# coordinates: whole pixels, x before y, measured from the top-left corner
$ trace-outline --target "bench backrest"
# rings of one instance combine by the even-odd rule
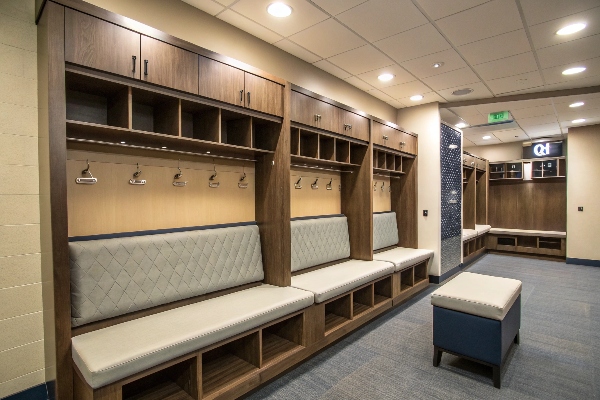
[[[385,212],[381,213],[374,213],[373,218],[373,249],[377,250],[388,247],[397,245],[399,241],[396,213],[394,212]]]
[[[344,216],[329,217],[312,219],[303,219],[291,221],[291,258],[292,271],[296,271],[322,264],[350,257],[350,247],[347,218]]]
[[[72,326],[79,326],[92,322],[224,289],[262,280],[264,275],[258,226],[254,225],[241,226],[109,239],[69,242],[71,280]]]

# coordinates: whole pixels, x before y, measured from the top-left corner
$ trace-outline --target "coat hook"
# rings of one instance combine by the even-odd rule
[[[381,186],[381,190],[384,191],[385,181],[383,181]]]
[[[133,173],[133,179],[130,179],[129,182],[132,185],[144,185],[146,184],[146,180],[139,180],[135,178],[137,178],[141,175],[142,171],[139,168],[139,163],[136,163],[136,172]]]
[[[248,183],[246,182],[244,182],[247,176],[245,172],[245,167],[243,167],[243,174],[238,183],[238,187],[242,189],[246,189],[248,187]]]
[[[332,190],[332,180],[334,179],[330,178],[330,182],[326,185],[326,190]]]
[[[294,185],[295,187],[295,189],[302,189],[301,180],[302,182],[302,177],[300,177]]]
[[[377,182],[374,182],[373,189],[375,192],[377,189]]]
[[[217,188],[220,186],[220,182],[213,182],[217,176],[216,166],[214,163],[214,159],[213,161],[213,169],[214,173],[209,179],[209,187],[212,188]]]
[[[182,172],[180,166],[180,160],[178,160],[178,164],[177,168],[179,172],[176,174],[174,176],[173,186],[179,187],[183,187],[187,185],[187,181],[176,181],[182,178]]]
[[[95,184],[97,183],[97,179],[93,177],[92,172],[91,174],[90,169],[89,160],[86,160],[87,165],[86,169],[82,170],[82,176],[84,176],[88,173],[90,177],[82,177],[76,178],[76,183],[79,184],[86,184],[90,185]]]
[[[319,178],[315,178],[317,179],[314,181],[315,182],[311,184],[311,188],[315,190],[318,189],[318,182]]]

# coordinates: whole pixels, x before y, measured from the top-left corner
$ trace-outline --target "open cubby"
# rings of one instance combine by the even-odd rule
[[[325,304],[325,335],[327,335],[343,325],[352,318],[352,294],[350,293]]]
[[[276,122],[264,120],[254,117],[252,119],[252,147],[254,148],[271,151],[275,151],[282,124]]]
[[[516,238],[514,237],[498,237],[497,242],[498,245],[509,246],[516,246]]]
[[[350,163],[350,142],[342,139],[337,139],[336,137],[335,141],[336,153],[336,161],[346,163]]]
[[[209,396],[235,381],[244,377],[256,371],[260,366],[260,332],[256,331],[240,338],[227,343],[206,352],[202,354],[202,389],[203,397]]]
[[[83,77],[77,74],[66,73],[66,116],[67,120],[71,120],[125,128],[129,128],[129,88],[126,86],[89,77]]]
[[[312,132],[302,131],[300,133],[300,155],[305,157],[318,158],[318,147],[319,141],[318,134]]]
[[[303,320],[303,315],[299,314],[267,327],[262,330],[262,365],[263,367],[276,360],[302,348]]]
[[[421,282],[428,279],[427,262],[423,262],[414,266],[414,285],[416,285]]]
[[[386,153],[381,152],[377,152],[377,161],[376,168],[381,169],[387,169],[387,160]]]
[[[197,358],[193,357],[169,367],[122,386],[122,400],[143,400],[166,399],[190,400],[198,398],[197,363]]]
[[[298,128],[293,128],[292,126],[291,131],[291,155],[300,155],[300,129]]]
[[[136,130],[170,135],[179,136],[179,99],[164,95],[159,93],[132,88],[132,128]]]
[[[538,242],[538,247],[542,249],[547,249],[560,250],[561,248],[561,239],[559,238],[547,237],[539,237]]]
[[[465,257],[469,255],[470,254],[469,250],[469,246],[468,242],[464,242],[463,245],[463,257]]]
[[[517,239],[517,245],[521,247],[537,248],[537,237],[529,236],[519,236]]]
[[[374,307],[392,298],[392,277],[387,277],[374,283]]]
[[[385,154],[386,158],[386,169],[395,171],[396,170],[395,165],[395,157],[393,154],[387,153]]]
[[[326,160],[335,161],[335,140],[334,138],[322,135],[319,135],[319,159]]]
[[[403,167],[402,163],[403,159],[401,156],[395,156],[395,171],[397,172],[401,172],[403,171]]]
[[[414,286],[414,270],[413,268],[409,268],[405,270],[400,272],[400,284],[401,282],[400,292],[403,292],[410,289]]]
[[[366,155],[367,150],[368,146],[360,144],[354,143],[350,143],[350,163],[359,165],[362,164],[362,161]]]
[[[229,144],[239,146],[248,147],[248,148],[252,147],[252,117],[226,110],[221,110],[221,143]]]
[[[182,100],[181,105],[181,136],[191,138],[219,143],[220,141],[220,124],[221,110],[217,108],[199,103]]]
[[[353,297],[353,318],[355,318],[366,312],[374,306],[373,298],[374,296],[373,285],[369,285],[357,290],[352,293]]]

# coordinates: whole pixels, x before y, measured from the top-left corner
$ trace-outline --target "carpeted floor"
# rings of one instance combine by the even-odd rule
[[[522,307],[521,344],[511,348],[502,375],[502,390],[494,389],[491,378],[491,368],[444,354],[439,368],[432,367],[432,308],[429,295],[439,286],[432,284],[428,290],[369,324],[253,394],[249,399],[561,399],[600,399],[600,268],[570,265],[564,263],[496,255],[487,255],[466,269],[467,271],[518,279],[523,282]]]

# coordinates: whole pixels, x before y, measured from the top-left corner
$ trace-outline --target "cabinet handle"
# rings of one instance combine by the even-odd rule
[[[137,58],[134,54],[132,57],[132,61],[133,65],[132,73],[135,73],[136,71],[136,62]]]
[[[352,130],[352,125],[350,124],[348,124],[348,129],[351,130]]]
[[[400,142],[400,146],[403,147],[406,145],[406,142]]]
[[[240,95],[240,103],[244,102],[243,101],[243,96],[244,90],[241,90],[239,91]]]
[[[317,122],[321,120],[321,115],[317,114],[315,114],[315,122]]]
[[[247,92],[247,104],[248,108],[250,106],[251,98],[251,93],[249,92]]]
[[[390,138],[388,136],[384,135],[383,136],[383,140],[387,140]]]
[[[147,76],[148,74],[148,62],[149,62],[148,60],[144,60],[144,75]]]

